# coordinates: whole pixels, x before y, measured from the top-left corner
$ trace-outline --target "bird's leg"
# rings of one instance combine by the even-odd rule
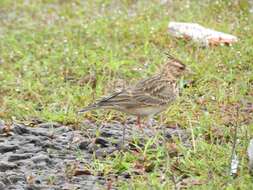
[[[137,127],[141,129],[142,128],[140,118],[140,116],[137,116]]]
[[[147,126],[150,128],[154,126],[155,124],[155,120],[153,119],[153,115],[151,116],[149,116],[147,120]]]

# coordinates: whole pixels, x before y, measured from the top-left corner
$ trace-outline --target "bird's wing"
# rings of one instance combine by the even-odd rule
[[[142,107],[158,105],[162,105],[164,103],[159,99],[158,99],[155,97],[146,92],[134,89],[127,89],[120,92],[121,93],[114,94],[110,96],[104,98],[97,102],[96,105],[101,108],[124,109],[129,109],[138,107]]]
[[[175,91],[175,85],[174,81],[171,81],[163,78],[159,75],[157,75],[150,78],[143,80],[136,84],[135,88],[133,88],[132,93],[134,97],[135,100],[139,102],[148,105],[152,106],[153,105],[164,105],[169,103],[174,100],[176,96]]]
[[[101,107],[109,107],[122,106],[130,104],[136,104],[136,102],[133,98],[131,91],[125,89],[118,92],[114,93],[109,96],[105,97],[97,102],[97,106],[98,105]]]
[[[93,110],[101,108],[113,108],[113,105],[118,101],[120,100],[117,100],[119,95],[124,93],[124,90],[121,91],[117,92],[115,92],[109,96],[107,96],[97,101],[96,103],[92,104],[89,105],[81,110],[78,111],[78,113],[83,113],[87,111]]]
[[[109,96],[103,98],[96,103],[89,106],[79,112],[84,112],[90,110],[101,108],[118,109],[128,109],[141,107],[160,106],[165,105],[169,103],[175,99],[174,87],[172,82],[165,79],[161,78],[161,76],[154,76],[150,78],[139,82],[132,88],[125,89],[114,93]]]

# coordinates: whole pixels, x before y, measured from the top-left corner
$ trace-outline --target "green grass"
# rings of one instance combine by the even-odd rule
[[[54,121],[78,126],[84,118],[76,115],[76,111],[103,95],[108,93],[118,85],[127,85],[153,73],[157,67],[164,62],[165,58],[164,52],[168,51],[186,63],[196,73],[190,80],[194,83],[184,90],[181,97],[164,115],[165,123],[178,123],[184,128],[191,129],[194,148],[187,148],[179,141],[174,142],[178,149],[180,156],[171,157],[168,161],[164,147],[159,146],[155,149],[148,145],[145,152],[141,151],[136,155],[129,152],[121,153],[102,161],[97,160],[91,165],[95,172],[102,171],[107,175],[121,173],[126,171],[132,174],[130,183],[119,179],[116,183],[122,189],[170,189],[174,186],[173,177],[176,181],[182,178],[190,178],[201,181],[201,185],[188,185],[189,189],[252,189],[253,185],[252,180],[247,170],[246,146],[250,137],[253,133],[252,114],[243,110],[246,104],[253,102],[253,76],[252,72],[253,42],[253,15],[248,14],[248,5],[246,0],[220,0],[214,1],[206,0],[196,1],[178,0],[168,4],[162,4],[157,0],[140,1],[128,0],[119,1],[113,0],[71,0],[45,0],[25,1],[0,0],[0,118],[8,121],[15,120],[28,121],[32,118],[36,117],[49,121]],[[196,22],[205,26],[233,34],[239,37],[239,42],[231,47],[201,48],[194,43],[172,38],[168,35],[167,26],[169,21]],[[238,155],[240,159],[240,165],[238,177],[233,180],[227,173],[232,143],[233,125],[238,125],[238,134],[240,141],[238,147]],[[101,122],[121,117],[120,113],[99,111],[95,113],[88,113],[85,117]],[[144,167],[152,166],[151,171],[144,171],[140,176],[132,173],[141,162]],[[239,116],[236,116],[236,107],[240,107]],[[153,139],[148,143],[155,144],[157,139]]]

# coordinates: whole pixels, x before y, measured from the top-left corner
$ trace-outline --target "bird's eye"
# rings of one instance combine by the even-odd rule
[[[180,69],[181,71],[185,69],[184,67],[179,67],[179,71]]]

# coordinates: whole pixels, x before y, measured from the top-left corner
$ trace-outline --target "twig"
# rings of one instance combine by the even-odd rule
[[[166,134],[166,130],[165,127],[162,126],[163,122],[163,115],[161,115],[160,120],[161,125],[163,132],[163,140],[165,155],[165,169],[164,173],[166,176],[168,172],[169,177],[173,183],[174,184],[174,188],[173,189],[177,190],[178,188],[177,189],[177,184],[176,177],[170,169],[170,166],[171,158],[169,154],[169,152],[167,146]]]
[[[192,142],[194,154],[196,151],[196,143],[193,129],[191,120],[188,118],[191,132]]]

